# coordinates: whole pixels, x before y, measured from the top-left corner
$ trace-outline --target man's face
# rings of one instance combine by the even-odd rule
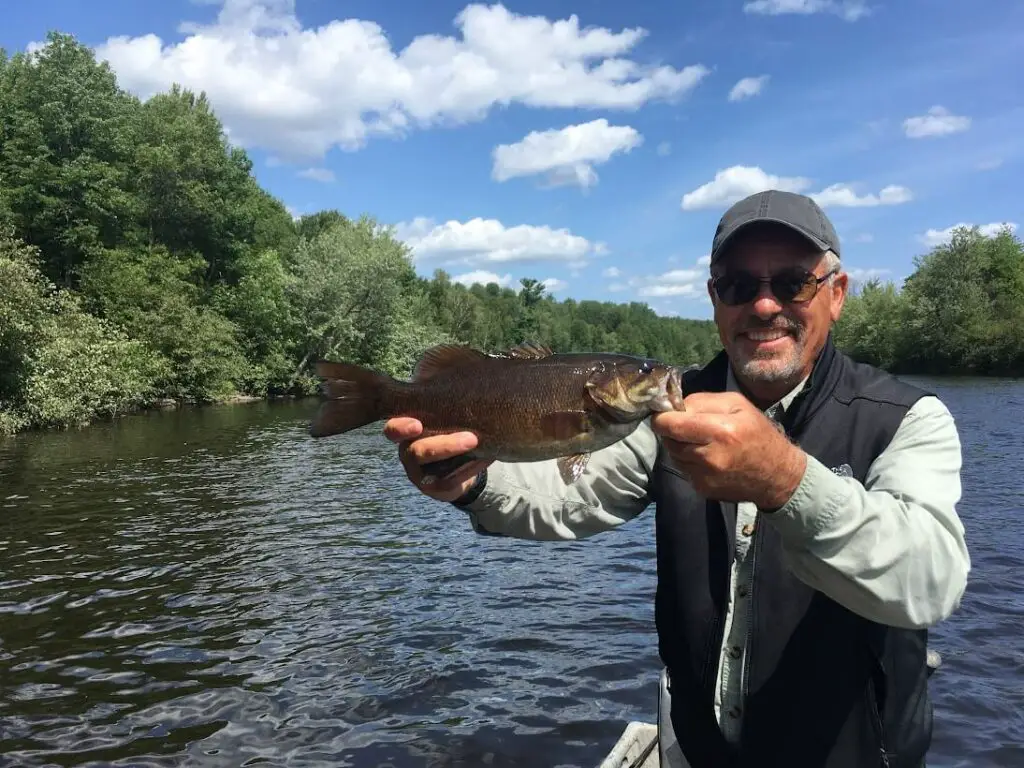
[[[738,378],[750,386],[778,384],[793,387],[807,375],[826,340],[831,326],[839,317],[847,291],[847,276],[839,273],[831,284],[823,281],[810,301],[783,303],[773,295],[770,284],[762,283],[755,298],[744,304],[729,306],[717,297],[711,280],[707,283],[720,336]],[[744,271],[766,279],[786,268],[802,266],[820,277],[827,271],[824,255],[806,240],[787,230],[767,226],[752,228],[738,236],[716,267],[716,274]]]

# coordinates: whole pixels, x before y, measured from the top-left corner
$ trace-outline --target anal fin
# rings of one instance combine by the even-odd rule
[[[591,455],[590,453],[580,453],[561,457],[556,460],[560,475],[563,481],[566,485],[571,485],[583,474]]]

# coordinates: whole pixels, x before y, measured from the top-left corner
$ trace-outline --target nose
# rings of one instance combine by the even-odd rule
[[[758,294],[751,303],[752,312],[759,317],[766,319],[779,314],[783,308],[781,303],[774,295],[771,290],[770,285],[763,283],[759,286]]]

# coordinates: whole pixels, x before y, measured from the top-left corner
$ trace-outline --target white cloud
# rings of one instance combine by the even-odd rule
[[[683,284],[662,284],[647,286],[639,290],[639,295],[650,297],[681,296],[697,296],[697,286],[693,283],[685,283]]]
[[[609,267],[602,271],[602,277],[613,278],[619,277],[623,274],[619,268],[612,266],[614,267]]]
[[[902,204],[912,199],[912,194],[909,189],[896,185],[885,186],[878,194],[858,194],[852,185],[843,183],[832,184],[819,192],[810,192],[811,180],[804,177],[786,177],[767,173],[759,167],[738,165],[718,171],[713,180],[684,195],[680,204],[683,210],[694,210],[727,206],[755,193],[769,189],[775,189],[809,195],[823,207],[861,207]]]
[[[969,228],[975,225],[961,222],[944,229],[929,229],[922,235],[918,237],[921,242],[930,247],[944,245],[951,242],[952,234],[955,229],[963,227]],[[1008,227],[1011,232],[1016,232],[1018,226],[1016,222],[994,222],[978,226],[981,234],[987,237],[992,237],[998,234],[1004,227]]]
[[[516,282],[511,274],[499,275],[495,272],[483,270],[473,270],[473,271],[465,273],[452,277],[452,281],[463,284],[468,287],[474,284],[486,285],[490,283],[495,283],[502,287],[512,287]]]
[[[994,158],[992,159],[982,161],[977,164],[977,169],[983,171],[994,170],[1002,166],[1003,160],[999,158]]]
[[[659,275],[657,279],[666,282],[675,284],[684,283],[688,283],[706,276],[706,274],[703,270],[691,269],[674,269]]]
[[[465,222],[450,220],[440,225],[423,217],[395,225],[395,235],[411,247],[416,260],[440,259],[444,264],[457,264],[473,266],[518,262],[559,261],[581,266],[588,257],[607,253],[604,243],[595,243],[568,230],[524,224],[508,227],[496,219],[473,218]]]
[[[596,184],[599,178],[593,166],[605,163],[616,153],[626,153],[643,143],[643,137],[632,126],[611,126],[604,117],[590,122],[542,131],[533,131],[517,143],[499,145],[493,151],[492,179],[503,182],[515,177],[542,174],[548,174],[548,183],[553,186],[574,185],[586,188]]]
[[[514,288],[519,289],[519,282],[509,273],[500,275],[492,271],[479,269],[457,275],[451,278],[453,282],[460,283],[468,287],[475,284],[486,285],[494,282],[503,288]],[[565,281],[551,277],[541,281],[546,290],[552,293],[564,290],[568,285]]]
[[[190,24],[182,28],[187,35],[181,42],[167,42],[154,34],[112,37],[97,47],[98,58],[110,62],[122,86],[145,98],[176,83],[207,94],[218,114],[240,145],[258,145],[291,157],[318,157],[335,145],[353,151],[377,135],[402,135],[413,129],[483,120],[494,107],[635,109],[653,100],[676,101],[697,86],[711,70],[699,63],[679,69],[670,66],[642,64],[627,57],[648,32],[642,28],[582,27],[576,14],[559,20],[513,13],[501,5],[468,4],[454,19],[458,35],[423,34],[411,40],[404,49],[394,50],[385,30],[374,22],[352,18],[332,20],[318,27],[302,28],[294,10],[294,0],[222,0],[218,20],[208,25]]]
[[[891,270],[886,268],[843,268],[852,282],[866,282],[872,279],[881,277],[891,273]]]
[[[777,189],[794,192],[802,192],[810,186],[810,180],[802,177],[782,177],[769,174],[758,167],[736,165],[717,172],[713,180],[684,195],[682,199],[682,209],[687,210],[716,207],[733,203],[751,194],[768,189]]]
[[[881,189],[877,195],[870,193],[859,196],[850,184],[833,184],[821,191],[811,195],[821,207],[872,207],[882,205],[894,205],[906,203],[912,200],[912,193],[905,187],[894,185],[889,185]]]
[[[670,141],[662,141],[656,146],[656,151],[659,156],[666,156],[670,154],[672,149]]]
[[[711,257],[710,253],[700,257],[697,261],[697,266],[710,267]]]
[[[706,265],[709,261],[709,257],[705,256],[698,260],[695,267],[670,270],[659,274],[633,278],[628,281],[628,287],[633,288],[640,297],[672,297],[699,298],[702,293],[706,293],[706,281],[708,277],[708,271]]]
[[[744,11],[748,13],[768,15],[829,13],[837,15],[847,21],[856,21],[870,14],[870,9],[864,0],[752,0],[744,5]]]
[[[752,97],[760,94],[769,79],[768,74],[756,77],[745,77],[738,81],[731,89],[728,96],[728,101],[738,101]]]
[[[970,128],[972,121],[970,117],[953,115],[949,110],[941,106],[933,106],[926,115],[914,116],[904,120],[903,127],[906,136],[913,139],[919,138],[938,137],[966,131]]]
[[[299,172],[297,175],[304,178],[325,183],[329,183],[335,180],[335,173],[329,169],[323,168],[308,168]]]

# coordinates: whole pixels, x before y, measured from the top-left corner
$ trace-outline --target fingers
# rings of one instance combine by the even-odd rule
[[[478,444],[478,440],[475,434],[470,432],[459,432],[418,439],[407,444],[407,452],[416,463],[421,464],[447,459],[463,454],[475,448]]]
[[[436,499],[444,501],[452,501],[463,495],[473,483],[480,472],[492,463],[492,460],[478,460],[464,465],[447,477],[437,479],[428,483],[431,478],[421,478],[417,484],[422,492]]]
[[[414,439],[422,433],[422,425],[417,419],[406,417],[396,417],[388,420],[384,426],[384,435],[393,442],[398,443]]]
[[[476,460],[463,465],[444,478],[424,477],[422,465],[463,455],[477,446],[478,442],[477,436],[471,432],[460,432],[419,438],[423,431],[422,425],[416,418],[396,417],[387,421],[383,431],[387,438],[398,445],[399,458],[410,481],[426,495],[442,501],[452,501],[464,493],[483,469],[491,464],[492,460]]]
[[[474,480],[477,476],[481,472],[492,464],[494,460],[478,460],[469,463],[457,470],[448,477],[438,482],[443,483],[448,485],[461,487]]]

